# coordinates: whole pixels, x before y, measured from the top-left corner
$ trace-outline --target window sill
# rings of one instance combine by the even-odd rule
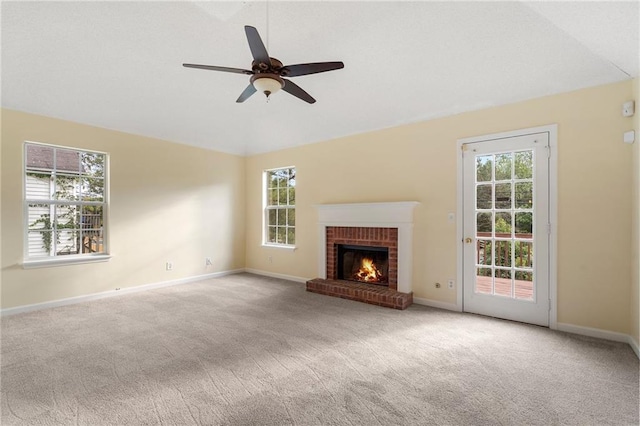
[[[275,244],[263,243],[262,246],[263,247],[281,249],[290,250],[294,251],[298,248],[294,245],[289,245]]]
[[[109,261],[112,256],[108,254],[99,254],[101,255],[83,256],[68,256],[33,260],[27,260],[23,261],[22,266],[23,269],[28,269],[49,267],[64,266],[78,264],[96,263]]]

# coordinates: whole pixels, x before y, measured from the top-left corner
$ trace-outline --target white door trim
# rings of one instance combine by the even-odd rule
[[[550,150],[549,171],[549,218],[551,225],[551,232],[549,238],[549,295],[550,301],[549,328],[558,329],[557,316],[557,198],[557,155],[558,151],[557,124],[548,125],[505,132],[459,139],[456,144],[457,154],[457,220],[456,224],[457,252],[457,291],[456,306],[459,311],[463,311],[463,276],[463,218],[463,168],[462,145],[468,143],[507,138],[539,133],[548,133]]]

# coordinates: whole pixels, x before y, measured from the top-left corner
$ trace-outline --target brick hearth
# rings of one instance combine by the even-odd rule
[[[412,304],[413,300],[412,293],[402,293],[385,286],[374,285],[370,284],[339,280],[328,280],[318,278],[307,281],[306,286],[307,291],[342,298],[359,301],[371,304],[403,310]]]

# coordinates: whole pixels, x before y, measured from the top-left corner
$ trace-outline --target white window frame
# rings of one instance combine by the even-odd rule
[[[108,221],[109,215],[109,154],[105,152],[74,147],[64,146],[32,141],[25,141],[23,145],[22,172],[23,228],[23,258],[22,267],[25,269],[68,265],[73,264],[103,262],[107,261],[112,257],[109,253],[109,225]],[[27,178],[27,149],[28,145],[37,145],[55,149],[60,149],[84,153],[105,155],[104,172],[104,190],[102,202],[75,200],[71,202],[55,200],[52,194],[50,199],[30,199],[26,198]],[[34,257],[29,257],[29,204],[48,204],[52,206],[70,204],[82,206],[101,204],[103,213],[102,223],[103,253],[88,253]],[[54,154],[53,174],[56,170]]]
[[[296,166],[287,166],[285,167],[280,167],[263,170],[262,189],[263,200],[262,231],[262,245],[268,247],[272,247],[290,249],[296,249],[296,243],[292,244],[286,244],[274,242],[269,242],[268,232],[269,234],[269,211],[284,207],[281,205],[268,206],[268,193],[269,189],[268,174],[274,171],[290,169],[296,170]],[[295,202],[293,205],[289,204],[289,200],[287,200],[287,209],[293,208],[295,216],[296,207]],[[296,224],[292,227],[287,224],[287,228],[292,228],[297,242]],[[293,187],[297,189],[297,185]]]

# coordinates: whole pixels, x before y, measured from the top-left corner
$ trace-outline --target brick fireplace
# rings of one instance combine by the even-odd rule
[[[388,203],[339,204],[316,206],[319,214],[319,247],[318,268],[319,278],[307,281],[307,291],[399,309],[404,309],[412,303],[412,254],[413,210],[418,202],[393,202]],[[351,280],[340,276],[338,255],[339,247],[345,245],[351,247],[363,247],[367,250],[376,250],[383,248],[388,254],[388,259],[384,266],[386,276],[383,282],[371,283]]]
[[[397,290],[397,252],[398,232],[398,228],[358,227],[342,227],[328,226],[326,229],[326,265],[327,263],[326,276],[328,280],[339,280],[338,266],[339,262],[338,255],[338,245],[346,245],[368,247],[380,247],[388,249],[388,272],[387,270],[388,282],[387,284],[390,289]]]

